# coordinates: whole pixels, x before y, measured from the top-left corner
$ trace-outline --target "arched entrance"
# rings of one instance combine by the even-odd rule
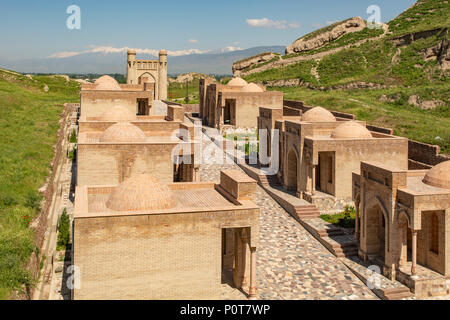
[[[288,190],[290,191],[297,192],[298,190],[297,181],[297,156],[294,150],[293,149],[289,152],[288,157],[288,186]]]
[[[386,238],[387,222],[381,208],[377,203],[368,210],[366,216],[364,217],[366,229],[367,249],[367,254],[372,255],[377,255],[384,258],[386,249]]]
[[[138,84],[140,85],[146,83],[148,83],[153,84],[154,98],[155,100],[156,98],[156,80],[152,74],[151,76],[151,74],[147,72],[143,74],[138,78]]]
[[[408,226],[408,222],[405,212],[401,212],[398,221],[399,241],[400,249],[399,254],[400,252],[399,259],[399,266],[401,267],[406,265],[408,261],[411,261],[411,248],[412,244],[411,241],[412,235],[411,231]]]

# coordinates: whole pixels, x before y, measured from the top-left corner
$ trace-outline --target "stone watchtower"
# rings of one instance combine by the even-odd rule
[[[167,98],[167,59],[167,51],[162,49],[159,53],[159,60],[136,60],[136,50],[130,49],[127,55],[127,84],[133,85],[149,83],[155,92],[154,99],[159,100],[166,100]]]

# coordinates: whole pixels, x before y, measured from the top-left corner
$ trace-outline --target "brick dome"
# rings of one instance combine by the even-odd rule
[[[248,84],[241,89],[242,92],[251,92],[255,93],[264,92],[264,90],[260,87],[254,83],[249,83],[251,84]]]
[[[450,189],[450,161],[446,161],[439,164],[435,166],[431,169],[428,172],[425,176],[423,180],[424,183],[433,186],[441,188]]]
[[[111,126],[103,132],[99,140],[100,142],[105,143],[140,143],[145,142],[146,136],[143,131],[134,125],[128,122],[120,122]]]
[[[243,87],[249,84],[246,81],[239,77],[235,77],[226,85],[230,86],[234,86]]]
[[[309,122],[334,122],[337,120],[336,119],[332,113],[325,109],[321,107],[315,107],[305,112],[302,116],[302,121]]]
[[[104,75],[95,81],[95,84],[97,84],[96,88],[94,89],[99,90],[116,91],[120,91],[122,90],[120,86],[117,81],[113,78],[107,75]]]
[[[100,116],[100,120],[105,121],[113,121],[117,122],[122,121],[133,121],[137,119],[136,115],[124,107],[116,105],[109,109]]]
[[[356,122],[352,121],[346,121],[340,125],[332,132],[331,137],[335,139],[363,139],[372,138],[372,135],[368,129],[364,126]]]
[[[158,180],[147,174],[138,174],[126,180],[116,187],[112,194],[110,196],[106,204],[107,208],[117,211],[132,211],[155,210],[161,210],[174,208],[177,204],[174,196],[171,190],[165,185],[160,183]]]

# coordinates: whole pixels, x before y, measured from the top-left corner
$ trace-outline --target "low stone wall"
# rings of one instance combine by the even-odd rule
[[[171,105],[182,106],[182,104],[173,102],[166,100],[162,100],[162,102],[168,105]]]
[[[385,128],[372,125],[366,124],[367,129],[371,131],[377,132],[385,134],[393,135],[394,131],[393,129],[389,128]]]
[[[183,106],[185,112],[188,113],[199,113],[199,104],[185,104],[181,105]]]
[[[450,160],[450,155],[440,154],[440,147],[436,145],[432,145],[419,142],[411,140],[410,139],[408,144],[409,152],[409,157],[410,159],[423,164],[434,166],[442,162]]]

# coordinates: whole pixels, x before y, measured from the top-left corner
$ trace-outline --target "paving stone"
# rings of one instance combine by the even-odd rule
[[[260,242],[257,254],[257,281],[259,298],[271,300],[284,299],[296,300],[305,299],[311,300],[328,299],[356,300],[369,299],[378,299],[353,273],[344,266],[340,260],[330,253],[313,237],[263,190],[258,186],[256,203],[261,207],[260,226]],[[206,164],[201,166],[201,175],[202,181],[220,182],[220,171],[226,169],[234,169],[241,170],[236,164]],[[210,141],[204,140],[203,146],[209,145]],[[227,294],[222,296],[227,299]]]

